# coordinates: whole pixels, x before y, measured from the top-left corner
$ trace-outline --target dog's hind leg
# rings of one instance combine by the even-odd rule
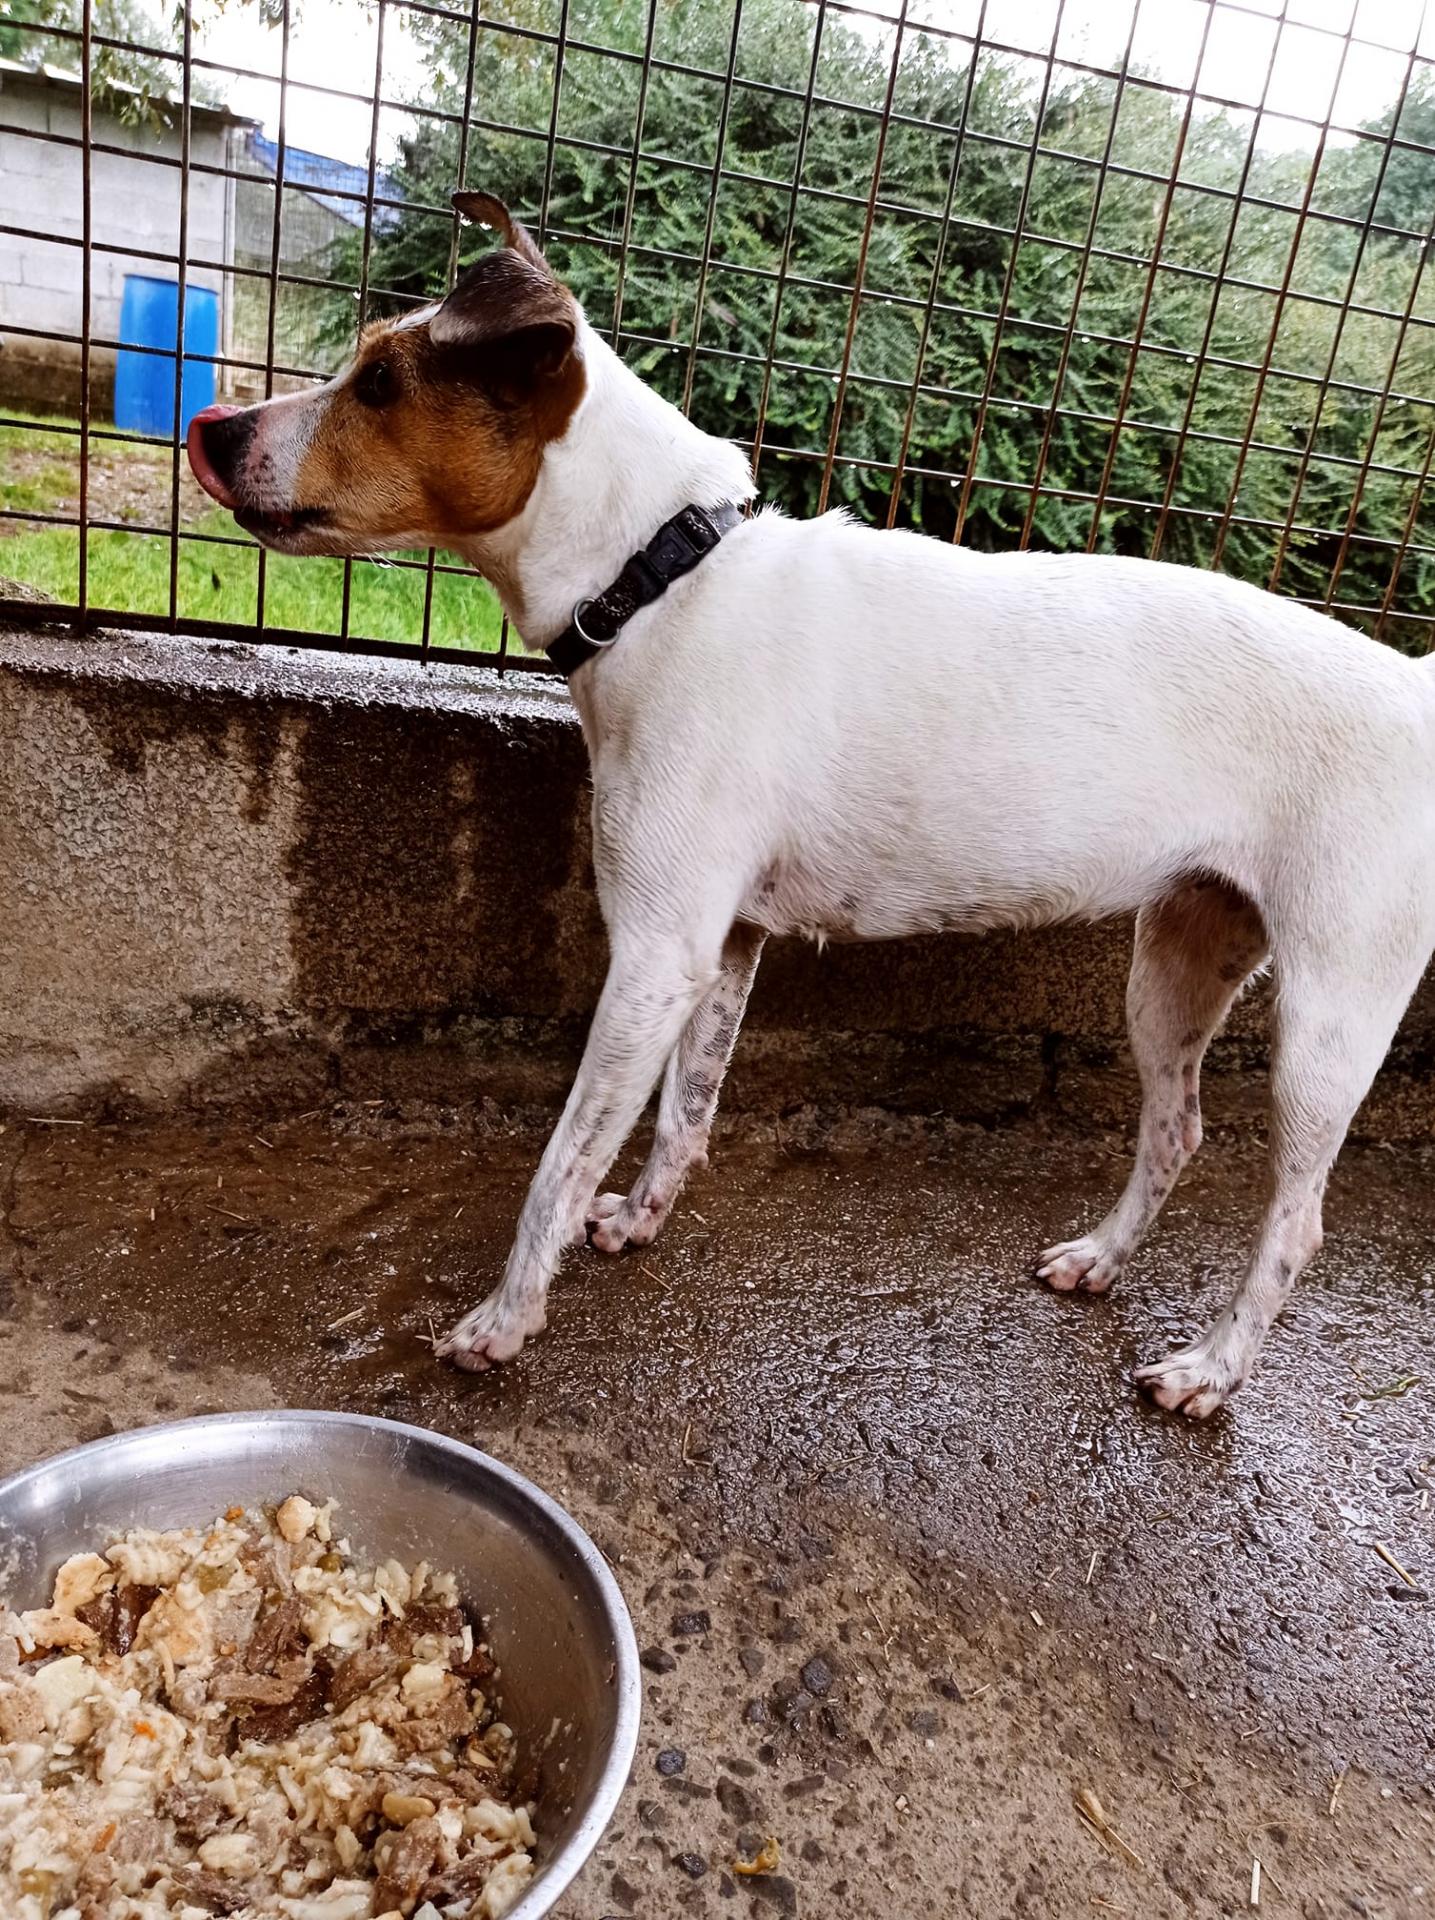
[[[586,1209],[574,1237],[610,1254],[650,1244],[658,1234],[691,1168],[705,1164],[708,1138],[722,1082],[728,1068],[765,939],[765,931],[746,923],[736,924],[725,941],[720,976],[690,1018],[669,1061],[664,1078],[653,1145],[646,1164],[629,1194],[602,1193]]]
[[[1037,1275],[1058,1291],[1104,1292],[1110,1286],[1155,1219],[1191,1154],[1200,1144],[1199,1070],[1205,1050],[1247,978],[1266,956],[1267,942],[1260,916],[1242,895],[1222,882],[1193,882],[1139,912],[1127,996],[1128,1031],[1143,1093],[1137,1156],[1128,1183],[1117,1204],[1088,1236],[1048,1248],[1036,1262]]]
[[[1379,1068],[1428,955],[1428,941],[1413,955],[1414,940],[1387,921],[1382,940],[1359,940],[1333,901],[1321,957],[1284,961],[1278,938],[1275,968],[1278,992],[1272,1083],[1271,1194],[1243,1282],[1226,1309],[1193,1346],[1137,1370],[1137,1383],[1161,1405],[1199,1419],[1211,1413],[1247,1380],[1268,1331],[1322,1240],[1322,1201],[1326,1180],[1353,1116]]]

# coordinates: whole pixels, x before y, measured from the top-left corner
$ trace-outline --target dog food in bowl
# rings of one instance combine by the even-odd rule
[[[14,1613],[0,1600],[0,1913],[18,1920],[496,1920],[517,1900],[533,1872],[530,1809],[515,1795],[516,1741],[497,1713],[496,1674],[478,1623],[460,1607],[454,1577],[423,1564],[356,1566],[333,1509],[292,1495],[271,1515],[233,1508],[206,1530],[133,1531],[60,1567],[49,1607]]]

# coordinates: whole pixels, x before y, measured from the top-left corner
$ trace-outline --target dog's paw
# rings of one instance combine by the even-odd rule
[[[647,1247],[655,1239],[667,1215],[668,1206],[654,1197],[644,1198],[609,1193],[597,1196],[587,1211],[586,1234],[589,1244],[606,1254],[619,1254],[627,1248]]]
[[[541,1331],[546,1321],[541,1307],[535,1316],[526,1316],[495,1292],[435,1343],[435,1356],[448,1360],[464,1371],[485,1371],[516,1356],[529,1336]]]
[[[1134,1378],[1140,1390],[1162,1408],[1199,1420],[1211,1417],[1243,1383],[1244,1376],[1230,1362],[1201,1342],[1194,1346],[1168,1356],[1163,1361],[1137,1368]]]
[[[1056,1291],[1082,1290],[1095,1294],[1105,1293],[1121,1271],[1125,1261],[1095,1234],[1053,1246],[1041,1254],[1035,1264],[1035,1275]]]

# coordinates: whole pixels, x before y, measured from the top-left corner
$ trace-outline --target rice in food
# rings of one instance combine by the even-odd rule
[[[336,1532],[333,1509],[293,1494],[272,1515],[233,1509],[205,1530],[136,1531],[60,1567],[49,1607],[15,1612],[0,1599],[0,1913],[8,1920],[499,1920],[533,1874],[531,1810],[515,1794],[516,1742],[496,1710],[496,1667],[449,1574],[392,1560],[363,1569]]]

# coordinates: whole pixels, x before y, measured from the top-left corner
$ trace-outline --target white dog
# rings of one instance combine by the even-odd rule
[[[1205,1047],[1250,975],[1269,960],[1276,980],[1269,1202],[1235,1297],[1196,1344],[1138,1372],[1161,1405],[1205,1417],[1246,1380],[1270,1326],[1320,1242],[1322,1193],[1331,1165],[1435,944],[1435,662],[1416,663],[1311,611],[1212,573],[1119,558],[976,554],[903,532],[874,532],[835,513],[799,525],[772,511],[738,518],[753,491],[747,459],[646,389],[595,334],[523,229],[489,196],[456,195],[459,210],[500,230],[507,244],[468,270],[447,300],[366,332],[353,365],[318,390],[197,418],[189,443],[197,478],[272,548],[298,554],[440,544],[455,548],[491,579],[528,644],[553,647],[570,678],[593,766],[593,854],[612,958],[576,1082],[529,1192],[502,1282],[438,1347],[468,1369],[510,1358],[545,1322],[546,1293],[565,1246],[586,1236],[606,1253],[652,1240],[704,1146],[765,935],[867,940],[1137,913],[1128,1025],[1144,1093],[1138,1159],[1123,1196],[1088,1236],[1044,1252],[1037,1270],[1056,1289],[1106,1290],[1137,1247],[1201,1137],[1197,1080]],[[662,1076],[656,1143],[631,1195],[594,1194]]]

